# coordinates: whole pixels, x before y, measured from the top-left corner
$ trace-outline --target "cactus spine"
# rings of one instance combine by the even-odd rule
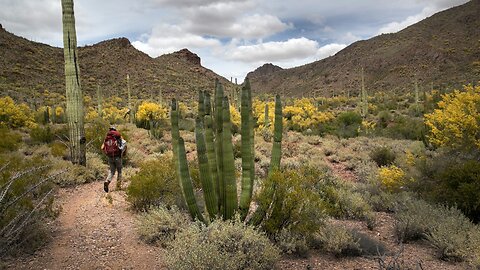
[[[252,97],[249,81],[247,79],[241,91],[241,107],[242,169],[240,203],[238,200],[231,129],[230,108],[228,97],[224,96],[223,86],[216,80],[215,91],[214,118],[212,118],[212,108],[209,94],[205,92],[199,92],[199,112],[196,122],[195,133],[201,183],[203,187],[206,209],[211,220],[220,214],[224,219],[231,219],[236,211],[240,212],[242,220],[247,216],[253,192],[255,171],[254,170],[254,161]],[[176,101],[172,100],[171,120],[172,124],[172,139],[175,162],[179,179],[188,208],[192,217],[205,221],[198,209],[193,192],[191,181],[186,164],[185,152],[183,142],[179,134],[178,125],[178,113]],[[274,132],[274,145],[272,149],[272,160],[271,171],[279,168],[280,164],[282,132],[282,109],[278,94],[276,98]]]
[[[66,112],[68,121],[71,161],[75,164],[86,165],[86,142],[84,124],[83,96],[80,83],[80,75],[78,59],[76,33],[75,28],[74,7],[73,0],[62,0],[62,12],[64,53],[65,65],[66,93],[66,101],[67,105]]]

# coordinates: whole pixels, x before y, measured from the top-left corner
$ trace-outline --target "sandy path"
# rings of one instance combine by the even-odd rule
[[[125,200],[125,193],[121,191],[112,191],[108,197],[103,190],[103,183],[95,182],[69,189],[61,189],[58,198],[58,202],[63,208],[58,218],[55,222],[52,241],[45,247],[32,256],[20,262],[11,263],[7,268],[18,269],[166,269],[161,263],[161,257],[163,252],[161,248],[146,245],[139,240],[135,228],[135,215],[128,211],[128,204]],[[110,186],[114,188],[115,181]]]

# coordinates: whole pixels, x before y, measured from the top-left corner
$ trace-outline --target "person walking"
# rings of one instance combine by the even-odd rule
[[[125,152],[126,148],[126,143],[123,139],[121,135],[114,126],[111,126],[108,131],[101,148],[106,155],[108,159],[109,168],[109,172],[107,177],[104,183],[104,191],[109,193],[109,185],[116,171],[118,172],[117,177],[116,188],[121,190],[122,172],[122,157]]]

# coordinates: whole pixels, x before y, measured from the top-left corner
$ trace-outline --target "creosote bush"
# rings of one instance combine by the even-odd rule
[[[177,233],[174,240],[170,242],[165,258],[169,269],[175,270],[208,269],[228,270],[253,269],[273,269],[275,263],[279,257],[279,251],[264,234],[249,226],[244,225],[242,222],[229,220],[225,221],[219,220],[215,220],[207,227],[203,224],[199,222],[193,224]]]
[[[140,215],[138,225],[138,231],[141,239],[146,242],[151,244],[154,243],[166,248],[170,241],[175,240],[175,234],[191,225],[190,216],[186,213],[182,212],[175,206],[168,208],[164,206],[150,208],[148,212],[146,212]]]
[[[442,206],[433,206],[421,200],[410,200],[395,214],[398,221],[396,228],[397,237],[402,241],[408,241],[420,239],[425,239],[438,250],[439,257],[446,260],[465,261],[475,264],[480,260],[478,249],[480,245],[480,228],[463,215],[459,209]]]
[[[155,160],[146,161],[140,165],[140,172],[131,178],[131,182],[127,189],[127,199],[131,204],[133,208],[139,211],[145,211],[154,206],[158,206],[163,204],[167,206],[176,205],[182,205],[182,194],[176,176],[174,163],[171,156],[162,156]]]
[[[380,167],[385,166],[392,165],[396,158],[395,154],[390,148],[386,147],[381,147],[374,149],[370,154],[371,159]]]
[[[267,210],[267,214],[261,225],[264,231],[268,234],[273,236],[286,228],[290,233],[304,235],[308,240],[323,222],[325,217],[323,202],[316,186],[318,182],[317,176],[324,177],[321,172],[310,173],[309,170],[315,170],[312,168],[303,168],[297,171],[293,170],[277,171],[271,174],[263,181],[260,193],[257,195],[256,200],[260,207]],[[274,192],[274,199],[272,200],[272,194]]]
[[[0,144],[0,153],[12,151],[14,151],[18,149],[22,140],[21,135],[4,127],[0,127],[0,139],[1,137]]]
[[[54,135],[49,125],[45,126],[38,126],[30,130],[30,137],[32,141],[32,143],[39,144],[51,143],[54,139]]]

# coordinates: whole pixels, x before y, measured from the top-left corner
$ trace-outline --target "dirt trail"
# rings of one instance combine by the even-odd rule
[[[7,267],[14,269],[166,269],[161,263],[161,257],[163,252],[161,248],[146,245],[139,240],[135,228],[135,215],[128,211],[128,204],[125,200],[125,193],[121,191],[111,191],[109,196],[103,191],[103,182],[95,182],[68,189],[62,189],[58,196],[58,202],[63,208],[53,227],[53,238],[50,243],[32,256],[27,258],[20,262],[13,262]],[[110,186],[114,188],[115,181]]]

